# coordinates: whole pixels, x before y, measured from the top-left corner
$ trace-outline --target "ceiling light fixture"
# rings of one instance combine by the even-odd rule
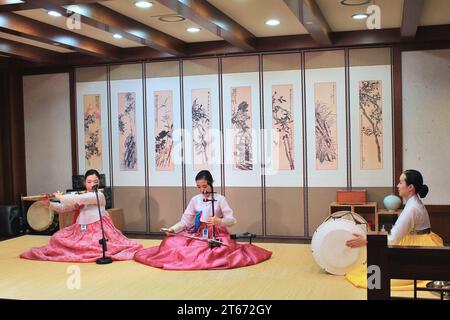
[[[280,24],[280,21],[275,19],[271,19],[269,20],[268,20],[264,23],[267,25],[271,26],[275,26]]]
[[[358,6],[367,4],[372,0],[341,0],[340,3],[341,5],[350,6]]]
[[[358,20],[362,20],[368,18],[368,14],[364,13],[355,13],[357,14],[353,14],[352,17],[353,19]]]
[[[153,4],[147,1],[138,1],[135,3],[135,7],[136,6],[140,8],[148,8],[153,6]]]
[[[62,16],[59,12],[51,10],[52,11],[48,11],[48,15],[49,15],[53,17],[60,17]]]
[[[122,39],[122,35],[121,35],[117,33],[112,36],[117,39]]]
[[[185,30],[191,33],[195,33],[200,31],[200,28],[194,27],[190,27]]]
[[[176,14],[168,14],[166,15],[151,16],[154,17],[158,17],[158,21],[159,20],[163,22],[180,22],[186,20],[184,17]]]

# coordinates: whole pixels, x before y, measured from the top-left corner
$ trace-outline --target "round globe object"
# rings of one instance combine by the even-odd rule
[[[402,203],[401,199],[397,196],[392,194],[387,196],[386,196],[383,201],[385,208],[389,210],[390,211],[394,211],[400,208],[400,207]]]

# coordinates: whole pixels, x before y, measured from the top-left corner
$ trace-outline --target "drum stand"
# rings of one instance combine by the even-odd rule
[[[97,204],[99,215],[102,233],[102,239],[99,240],[99,243],[102,247],[102,257],[97,259],[96,262],[98,264],[107,264],[112,263],[112,259],[108,257],[105,256],[105,252],[107,251],[107,243],[106,245],[107,240],[104,235],[104,230],[103,225],[101,212],[98,195],[98,186],[94,186],[94,188],[93,189],[96,195]]]

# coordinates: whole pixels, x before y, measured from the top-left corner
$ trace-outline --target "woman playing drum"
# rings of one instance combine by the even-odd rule
[[[388,245],[415,246],[443,246],[443,239],[431,231],[430,221],[428,213],[420,198],[424,198],[428,192],[428,186],[423,183],[423,178],[420,172],[413,170],[406,170],[400,175],[399,182],[397,186],[399,195],[403,198],[406,204],[398,219],[392,229],[391,233],[388,237]],[[347,273],[346,278],[353,284],[358,287],[367,288],[366,273],[366,265]],[[365,235],[355,234],[353,239],[347,240],[347,246],[353,248],[365,246],[367,242]],[[392,290],[410,290],[412,281],[406,280],[394,280],[392,283]]]

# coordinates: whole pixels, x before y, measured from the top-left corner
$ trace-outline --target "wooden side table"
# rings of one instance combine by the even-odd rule
[[[123,231],[124,227],[124,220],[123,209],[121,208],[109,208],[111,209],[107,209],[107,211],[115,227],[121,231]],[[59,216],[59,228],[60,230],[66,227],[72,225],[73,221],[74,212],[68,212],[66,213],[60,213]]]
[[[330,205],[330,214],[343,210],[347,211],[351,211],[360,215],[366,220],[369,225],[369,230],[375,231],[375,218],[377,210],[377,202],[368,202],[364,204],[339,204],[336,202],[332,202]]]
[[[384,225],[386,231],[390,231],[391,227],[392,228],[396,221],[402,210],[391,211],[384,209],[380,209],[382,210],[377,211],[375,217],[375,224],[376,230],[374,231],[379,231],[382,229],[382,225]]]

